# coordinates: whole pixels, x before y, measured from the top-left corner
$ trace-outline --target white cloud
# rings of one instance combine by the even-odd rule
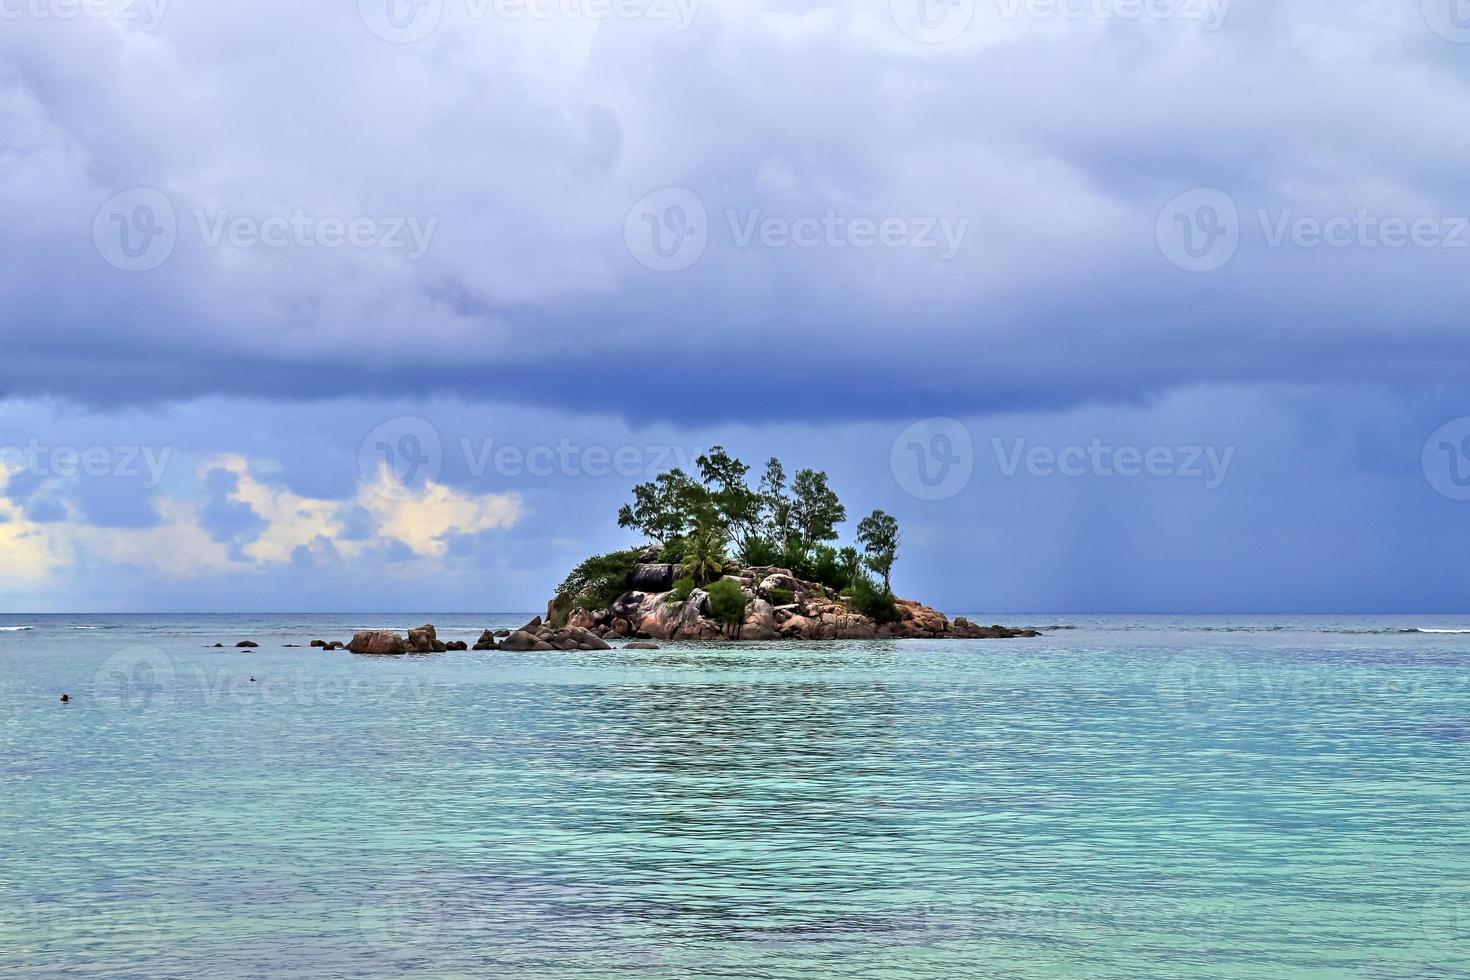
[[[21,507],[5,497],[0,496],[0,579],[12,583],[43,583],[67,565],[65,558],[57,553],[54,540],[48,533],[48,526],[26,520]],[[0,487],[4,486],[14,473],[0,461]]]
[[[518,494],[500,494],[470,495],[441,484],[429,483],[418,496],[398,500],[393,485],[393,478],[385,464],[376,482],[360,491],[357,502],[376,517],[379,535],[405,542],[418,555],[436,558],[444,557],[449,535],[474,533],[497,528],[508,528],[515,524],[522,512],[522,502]]]
[[[259,480],[243,455],[221,455],[206,460],[196,471],[201,483],[208,472],[224,469],[237,477],[236,489],[228,495],[229,502],[248,505],[263,522],[263,528],[235,551],[229,541],[216,540],[203,523],[203,499],[156,496],[159,523],[150,527],[97,527],[81,521],[70,506],[65,520],[47,523],[27,521],[20,505],[0,495],[0,577],[19,583],[40,583],[85,563],[103,563],[131,567],[166,579],[185,579],[289,563],[299,547],[318,556],[332,552],[347,561],[369,556],[388,538],[404,543],[422,560],[443,559],[452,536],[513,527],[524,509],[519,494],[470,494],[436,483],[427,484],[418,496],[398,500],[386,471],[374,485],[361,484],[354,499],[346,501],[311,498]],[[353,507],[365,508],[377,521],[377,535],[347,539],[346,513]],[[0,463],[0,488],[12,475]]]

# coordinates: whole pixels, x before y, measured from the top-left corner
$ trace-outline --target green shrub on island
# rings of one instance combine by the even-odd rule
[[[553,601],[553,607],[563,615],[570,610],[596,610],[610,605],[626,592],[626,583],[628,576],[641,553],[637,548],[592,556],[576,566],[557,589]]]
[[[672,591],[665,598],[666,603],[673,605],[681,605],[688,600],[696,586],[692,577],[686,575],[678,578],[674,583]]]
[[[780,564],[791,570],[792,574],[799,579],[818,583],[837,592],[845,592],[861,571],[861,560],[855,548],[847,547],[837,549],[825,544],[819,544],[809,547],[791,546],[782,557]]]
[[[721,579],[710,584],[707,589],[711,614],[725,626],[738,628],[744,620],[748,597],[737,581],[729,579]]]
[[[812,549],[811,570],[812,579],[839,592],[844,591],[850,583],[850,578],[845,570],[837,549],[824,545],[817,545]]]
[[[899,617],[895,598],[891,592],[880,589],[865,576],[861,575],[855,579],[848,593],[848,599],[850,607],[880,625],[897,621]]]
[[[687,539],[681,536],[673,538],[664,544],[658,559],[659,562],[677,565],[681,565],[687,555],[688,547]]]
[[[784,555],[779,546],[764,538],[755,537],[742,540],[737,556],[740,562],[747,567],[782,566]]]
[[[782,606],[794,604],[796,596],[794,592],[788,589],[776,588],[766,590],[768,601],[774,606]]]

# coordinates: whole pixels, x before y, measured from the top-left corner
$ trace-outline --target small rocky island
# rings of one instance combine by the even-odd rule
[[[750,468],[718,446],[698,458],[696,477],[675,468],[636,488],[618,515],[619,526],[642,533],[647,543],[641,547],[588,558],[572,571],[549,602],[545,616],[506,640],[561,646],[577,635],[642,640],[856,640],[906,638],[1008,638],[1038,635],[1035,631],[974,624],[962,617],[952,621],[930,607],[894,596],[890,582],[901,539],[896,519],[877,509],[857,523],[854,545],[837,547],[838,529],[848,516],[824,472],[803,468],[788,482],[784,464],[771,457],[755,489],[746,481]]]
[[[748,466],[718,447],[697,458],[698,477],[673,469],[633,489],[633,498],[618,514],[618,526],[641,532],[645,545],[587,558],[569,574],[548,603],[546,613],[517,630],[483,631],[473,650],[609,650],[609,640],[629,640],[625,648],[649,647],[653,641],[721,641],[933,639],[1002,639],[1039,636],[1036,630],[977,625],[962,617],[954,619],[918,602],[895,597],[890,582],[901,539],[897,520],[877,509],[857,523],[855,545],[835,546],[848,513],[822,472],[804,468],[788,483],[783,463],[770,458],[756,489],[747,485]],[[345,648],[357,654],[427,653],[466,648],[465,642],[441,642],[431,624],[402,635],[389,631],[360,631]]]
[[[550,601],[546,621],[532,622],[529,632],[546,642],[557,639],[555,623],[604,638],[668,640],[861,640],[907,638],[993,639],[1038,636],[1037,631],[975,624],[962,616],[953,620],[920,602],[891,597],[891,606],[874,612],[871,602],[860,607],[856,598],[818,582],[803,580],[784,567],[731,565],[714,584],[730,583],[726,589],[690,588],[687,592],[676,584],[681,565],[659,561],[661,555],[656,547],[640,555],[627,574],[627,590],[603,608],[569,607],[563,598]]]

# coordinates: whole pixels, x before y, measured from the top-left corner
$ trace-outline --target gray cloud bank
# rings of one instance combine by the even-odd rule
[[[1415,383],[1463,378],[1470,346],[1462,321],[1468,290],[1467,46],[1436,31],[1435,2],[1249,2],[1212,7],[1218,17],[1119,14],[1128,4],[979,3],[961,31],[918,38],[905,4],[708,3],[597,17],[573,3],[544,18],[462,0],[430,4],[434,28],[416,41],[390,36],[372,1],[319,7],[295,3],[208,4],[178,0],[163,7],[116,7],[111,18],[41,16],[12,4],[0,31],[0,305],[7,366],[0,395],[76,399],[102,405],[232,395],[298,398],[439,393],[620,414],[633,421],[869,418],[1065,407],[1089,401],[1136,401],[1199,382]],[[1187,195],[1194,188],[1218,188],[1232,213],[1207,212]],[[639,202],[666,187],[692,192],[640,214]]]

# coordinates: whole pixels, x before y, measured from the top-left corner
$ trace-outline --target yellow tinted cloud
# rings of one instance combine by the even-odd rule
[[[21,508],[5,497],[0,497],[0,580],[7,580],[32,583],[45,580],[52,572],[70,563],[58,554],[46,526],[26,521]],[[4,486],[12,474],[0,463],[0,487]]]
[[[380,534],[403,541],[421,556],[442,557],[447,549],[447,537],[452,534],[467,534],[515,525],[522,512],[521,500],[517,494],[490,494],[475,496],[461,493],[441,484],[428,483],[417,496],[401,500],[397,499],[399,487],[385,463],[374,484],[360,488],[358,503],[374,515]]]
[[[70,519],[42,524],[27,521],[20,506],[0,496],[0,580],[36,583],[82,559],[132,566],[174,579],[289,562],[297,548],[306,547],[320,553],[326,543],[349,560],[379,546],[385,537],[400,540],[422,558],[443,558],[451,536],[513,526],[522,514],[522,501],[517,494],[469,494],[432,482],[406,500],[386,468],[375,483],[360,485],[355,499],[345,502],[307,497],[256,480],[245,457],[229,455],[210,459],[198,469],[201,478],[211,470],[224,469],[236,475],[237,486],[228,499],[249,505],[266,525],[258,536],[233,554],[229,543],[214,540],[201,523],[203,502],[165,497],[155,499],[160,518],[158,526],[138,528],[99,528]],[[365,540],[345,540],[348,513],[360,506],[377,520],[376,536]],[[0,464],[0,487],[11,475]]]

